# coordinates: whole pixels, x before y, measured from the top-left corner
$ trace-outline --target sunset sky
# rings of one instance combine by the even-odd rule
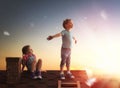
[[[50,41],[46,40],[47,36],[61,32],[63,29],[62,24],[63,20],[67,18],[71,18],[74,24],[72,31],[77,40],[77,44],[74,44],[72,50],[71,69],[76,70],[85,69],[89,69],[93,71],[109,73],[113,72],[116,73],[120,73],[119,69],[120,69],[120,34],[120,0],[0,0],[0,69],[6,69],[5,60],[6,57],[21,57],[22,55],[21,49],[24,45],[29,44],[32,48],[37,57],[38,58],[42,58],[43,62],[43,65],[42,69],[45,70],[54,70],[59,69],[60,57],[61,42],[61,38],[57,38]]]

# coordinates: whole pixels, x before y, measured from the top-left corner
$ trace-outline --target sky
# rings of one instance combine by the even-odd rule
[[[43,60],[43,64],[42,69],[45,70],[59,70],[60,58],[60,51],[62,42],[60,37],[49,41],[48,42],[46,38],[50,35],[53,35],[60,32],[65,29],[62,26],[62,22],[67,18],[68,18],[72,19],[74,26],[72,30],[73,34],[76,38],[77,40],[77,44],[74,44],[72,49],[71,62],[71,69],[74,70],[86,69],[90,72],[103,73],[112,73],[116,74],[120,73],[120,71],[117,70],[120,69],[119,61],[120,63],[120,53],[119,55],[120,49],[120,34],[119,36],[120,30],[120,24],[119,26],[120,20],[120,9],[119,11],[120,5],[120,0],[0,0],[0,69],[6,69],[6,63],[5,58],[8,57],[19,57],[23,56],[21,50],[24,45],[31,45],[32,48],[37,57],[37,58],[41,58]]]

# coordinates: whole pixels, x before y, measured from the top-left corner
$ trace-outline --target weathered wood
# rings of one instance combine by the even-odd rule
[[[82,88],[80,86],[80,82],[78,81],[64,81],[58,80],[58,88]]]

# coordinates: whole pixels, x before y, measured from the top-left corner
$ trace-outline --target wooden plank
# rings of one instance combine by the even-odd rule
[[[80,86],[80,82],[78,80],[77,83],[77,87],[80,88],[82,88]]]
[[[82,88],[80,86],[80,82],[79,81],[73,82],[63,82],[60,80],[58,80],[58,88]],[[70,86],[71,85],[76,85],[76,87]],[[69,85],[67,86],[62,86],[64,85]]]
[[[62,82],[62,84],[78,84],[75,82]]]
[[[61,80],[58,80],[58,88],[61,88]]]

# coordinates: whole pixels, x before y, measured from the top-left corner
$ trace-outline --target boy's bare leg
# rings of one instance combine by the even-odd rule
[[[63,66],[61,67],[60,68],[60,79],[65,79]]]
[[[64,71],[63,67],[60,67],[60,73],[64,73]]]
[[[71,78],[75,78],[72,74],[70,70],[70,66],[66,66],[67,70],[67,75]]]
[[[67,70],[67,72],[70,72],[70,67],[68,66],[66,66]]]

